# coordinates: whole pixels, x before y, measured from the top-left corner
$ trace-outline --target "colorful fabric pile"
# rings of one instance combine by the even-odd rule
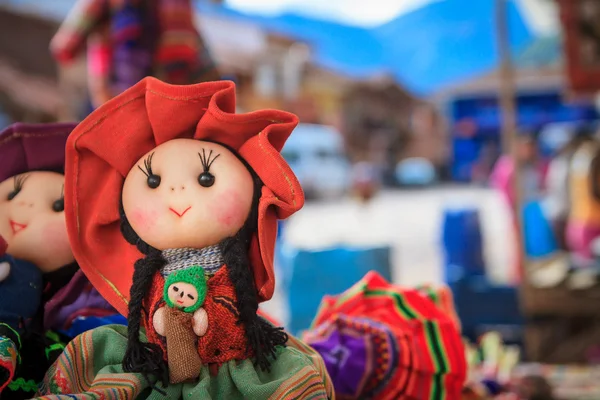
[[[459,399],[465,381],[467,369],[463,344],[454,319],[439,308],[419,290],[400,288],[390,284],[377,274],[370,272],[350,289],[336,297],[325,297],[311,328],[304,336],[305,341],[322,355],[334,385],[337,398],[356,399]]]

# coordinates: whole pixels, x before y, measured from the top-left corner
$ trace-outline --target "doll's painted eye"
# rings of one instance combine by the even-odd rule
[[[149,175],[147,179],[147,184],[150,188],[154,189],[160,186],[161,180],[160,176],[156,175]]]
[[[204,187],[210,187],[214,184],[215,180],[215,176],[208,172],[203,172],[199,175],[198,180],[199,184]]]
[[[188,294],[187,297],[192,300],[195,300],[194,296],[193,296],[190,294]]]
[[[61,212],[64,211],[64,198],[62,198],[60,199],[55,201],[52,206],[53,211],[57,212]]]
[[[173,289],[176,293],[177,292],[179,291],[179,288],[176,286],[174,286]]]
[[[7,198],[10,201],[14,199],[17,195],[20,192],[18,191],[14,190],[10,192]]]

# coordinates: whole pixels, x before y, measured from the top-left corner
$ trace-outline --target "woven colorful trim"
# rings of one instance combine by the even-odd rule
[[[11,340],[5,337],[0,337],[0,370],[8,373],[8,379],[4,382],[0,382],[0,394],[8,384],[12,381],[15,371],[17,364],[18,355],[17,348],[16,344]]]

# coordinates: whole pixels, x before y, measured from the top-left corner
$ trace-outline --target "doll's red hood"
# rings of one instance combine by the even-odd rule
[[[258,230],[252,242],[249,254],[260,301],[270,300],[274,290],[274,275],[273,260],[277,226],[277,219],[286,218],[303,206],[304,196],[298,181],[280,154],[281,149],[298,122],[296,115],[276,110],[265,110],[244,114],[235,114],[235,84],[228,81],[210,82],[187,86],[170,85],[153,78],[145,78],[133,87],[108,102],[88,116],[73,132],[67,143],[66,158],[65,206],[67,226],[74,253],[81,268],[101,294],[122,314],[126,315],[134,262],[142,256],[135,247],[125,241],[120,231],[119,204],[125,177],[134,164],[145,154],[158,145],[175,138],[189,138],[214,141],[229,146],[248,162],[264,183],[259,204]]]

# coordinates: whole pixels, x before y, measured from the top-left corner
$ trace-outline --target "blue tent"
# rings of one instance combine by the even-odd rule
[[[287,35],[310,44],[314,52],[314,61],[317,65],[354,78],[364,78],[376,73],[389,73],[409,90],[422,95],[431,94],[445,85],[490,71],[498,64],[494,16],[494,0],[467,1],[463,0],[443,0],[430,3],[414,11],[400,16],[387,24],[371,29],[345,25],[289,13],[273,16],[266,16],[246,14],[221,6],[199,4],[201,12],[218,14],[251,21],[270,31]],[[516,54],[535,38],[516,5],[511,1],[509,8],[510,43]]]

